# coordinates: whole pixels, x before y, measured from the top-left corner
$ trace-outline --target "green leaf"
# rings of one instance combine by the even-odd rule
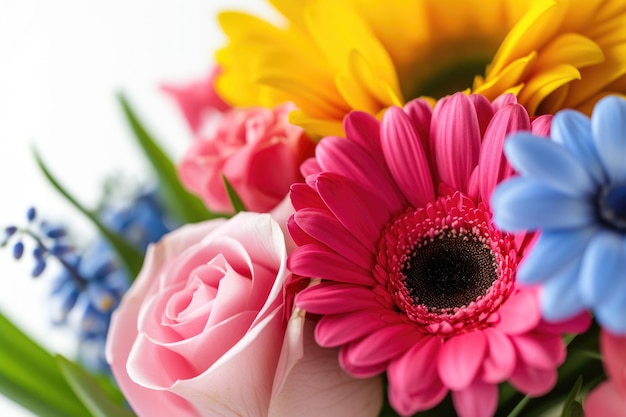
[[[563,405],[563,410],[560,417],[573,417],[577,416],[576,411],[577,413],[576,399],[580,392],[583,383],[583,379],[581,375],[579,375],[573,387],[569,393]]]
[[[0,346],[0,393],[34,413],[42,417],[90,417],[91,415],[67,383],[56,364],[54,357],[16,327],[13,323],[0,313],[0,332],[2,339]]]
[[[577,401],[572,401],[568,406],[564,408],[563,412],[562,417],[584,417],[584,413],[583,408],[581,403]]]
[[[234,209],[235,213],[238,213],[243,211],[247,211],[247,209],[236,191],[224,174],[222,174],[222,179],[228,195],[230,201]]]
[[[217,217],[224,217],[224,214],[213,213],[206,209],[202,201],[190,193],[183,187],[178,178],[175,166],[172,162],[139,120],[136,114],[123,94],[119,94],[118,98],[128,122],[134,133],[135,139],[149,161],[159,181],[159,189],[163,194],[163,200],[170,213],[177,217],[183,223],[193,223]]]
[[[94,417],[134,417],[134,413],[114,402],[107,396],[96,379],[81,368],[61,355],[57,355],[56,358],[58,365],[65,378],[75,393],[82,401],[88,410],[92,413]]]
[[[37,150],[33,147],[33,153],[39,167],[44,175],[55,189],[69,202],[95,225],[103,236],[107,239],[126,268],[130,276],[133,278],[137,276],[141,268],[143,261],[143,255],[123,238],[103,225],[95,212],[90,211],[83,206],[66,190],[52,174],[42,159]]]

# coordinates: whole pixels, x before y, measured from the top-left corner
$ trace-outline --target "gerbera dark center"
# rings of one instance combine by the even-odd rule
[[[599,211],[603,221],[615,228],[622,231],[626,231],[626,184],[621,184],[604,188],[600,194],[599,203]]]
[[[451,309],[468,305],[486,293],[493,283],[498,278],[493,253],[487,246],[472,235],[462,235],[445,233],[440,235],[432,241],[426,240],[416,247],[402,270],[406,278],[405,285],[416,304],[421,304],[431,309]]]

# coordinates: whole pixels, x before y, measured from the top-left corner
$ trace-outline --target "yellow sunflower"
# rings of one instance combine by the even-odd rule
[[[219,21],[230,42],[216,54],[217,63],[224,69],[217,86],[220,94],[234,106],[275,106],[286,101],[293,101],[299,109],[291,114],[290,121],[303,127],[313,136],[342,134],[342,118],[351,110],[359,110],[378,115],[390,105],[402,105],[405,101],[418,97],[438,98],[456,91],[472,91],[492,99],[505,92],[514,92],[531,114],[552,113],[562,108],[574,108],[588,112],[596,101],[606,94],[626,92],[626,0],[268,0],[285,19],[275,25],[244,13],[224,12],[219,17]]]

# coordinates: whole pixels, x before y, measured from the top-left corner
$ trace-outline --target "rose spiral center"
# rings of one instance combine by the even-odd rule
[[[465,306],[484,295],[498,277],[496,272],[495,259],[491,249],[472,234],[460,234],[444,233],[432,241],[426,240],[417,245],[402,270],[405,277],[405,284],[410,294],[415,301],[431,309],[451,309]]]

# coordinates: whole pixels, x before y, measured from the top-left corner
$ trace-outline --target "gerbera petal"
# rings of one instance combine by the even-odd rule
[[[333,251],[327,250],[316,245],[307,244],[296,248],[291,254],[288,259],[288,269],[294,273],[306,277],[318,278],[340,282],[366,286],[376,284],[370,272],[356,265]]]
[[[508,334],[520,334],[528,331],[535,327],[539,322],[541,318],[538,301],[534,291],[528,290],[519,290],[510,296],[508,300],[501,306],[498,312],[500,316],[500,320],[497,325],[497,329]]]
[[[577,283],[581,261],[576,261],[571,263],[560,271],[560,273],[544,283],[540,290],[539,297],[542,314],[545,320],[550,321],[559,321],[570,318],[584,310],[586,306],[583,300]]]
[[[487,339],[488,345],[488,352],[485,358],[482,368],[482,373],[479,378],[485,382],[495,384],[506,380],[512,373],[515,368],[517,358],[514,347],[509,337],[496,329],[488,328],[483,331]]]
[[[493,193],[491,203],[494,213],[494,222],[503,230],[517,231],[543,229],[558,229],[583,227],[594,223],[596,216],[594,207],[591,203],[562,193],[555,189],[546,185],[542,181],[532,178],[516,177],[501,183]]]
[[[623,276],[626,269],[626,253],[623,236],[612,231],[606,231],[599,233],[591,239],[583,257],[580,272],[579,287],[583,300],[590,305],[598,305],[608,301],[612,294],[626,290],[626,281]]]
[[[616,96],[609,96],[598,102],[594,109],[591,120],[591,124],[595,146],[606,170],[606,172],[612,183],[617,184],[626,182],[626,135],[626,101]]]
[[[550,135],[552,123],[553,123],[553,115],[549,114],[545,114],[534,118],[531,122],[531,130],[534,135],[546,137]]]
[[[351,179],[330,173],[322,173],[318,178],[316,184],[317,191],[334,215],[352,235],[373,253],[376,251],[376,244],[382,228],[391,216],[390,209],[380,204],[371,204],[379,199],[378,195],[370,192]]]
[[[382,150],[380,142],[380,123],[376,118],[369,114],[363,112],[355,111],[348,114],[344,120],[344,127],[347,137],[354,141],[362,147],[367,150],[369,154],[375,157],[380,157],[381,165],[383,161],[382,156]]]
[[[381,123],[381,144],[388,167],[398,185],[409,202],[415,207],[421,207],[434,199],[434,190],[428,161],[420,140],[408,116],[400,109],[396,107],[391,107],[386,112]]]
[[[493,416],[497,408],[498,402],[498,389],[496,384],[487,383],[476,379],[469,387],[462,390],[454,390],[452,393],[452,399],[455,409],[460,417],[488,417]]]
[[[321,346],[328,347],[340,346],[373,333],[389,324],[381,319],[381,312],[377,310],[368,311],[366,310],[357,315],[349,313],[323,316],[318,323],[315,330],[315,336],[317,341]]]
[[[620,392],[617,386],[609,381],[604,381],[597,386],[586,398],[584,404],[585,417],[624,417],[624,410],[626,410],[626,398],[623,392]]]
[[[519,363],[510,379],[510,383],[518,390],[526,394],[533,396],[539,396],[545,394],[555,385],[557,378],[557,374],[556,369],[546,370],[541,370],[527,366],[523,363]]]
[[[505,139],[509,133],[522,130],[530,130],[530,119],[526,110],[520,104],[512,104],[504,107],[497,111],[486,128],[481,149],[478,166],[478,184],[482,201],[489,202],[492,193],[496,185],[513,174],[513,170],[504,156],[503,150],[503,146]]]
[[[435,169],[434,157],[431,153],[429,141],[429,135],[431,122],[432,112],[431,106],[426,100],[420,99],[412,100],[404,106],[404,110],[409,117],[417,134],[421,141],[422,146],[432,168]]]
[[[477,94],[473,94],[469,96],[469,97],[475,108],[477,116],[480,129],[481,136],[484,136],[487,128],[491,121],[494,116],[494,109],[495,111],[499,110],[497,103],[492,104],[487,98],[481,95]],[[502,97],[509,96],[500,101],[507,100],[511,100],[514,102],[516,101],[512,93],[507,95],[503,95]]]
[[[431,143],[436,157],[437,169],[440,179],[460,191],[466,192],[471,173],[478,161],[481,138],[480,129],[475,107],[467,96],[461,93],[457,93],[440,102],[433,112],[433,121],[431,125]]]
[[[294,208],[296,211],[305,208],[311,208],[326,209],[326,206],[313,188],[304,183],[296,183],[291,185],[290,190],[290,198]]]
[[[356,239],[337,219],[320,210],[314,209],[304,209],[296,212],[292,217],[298,226],[305,232],[314,238],[325,244],[351,261],[360,266],[367,269],[371,268],[373,261],[373,256],[363,244]]]
[[[597,152],[592,140],[591,122],[590,119],[581,113],[573,110],[564,110],[557,113],[554,117],[551,129],[551,136],[554,142],[559,143],[570,151],[585,167],[597,184],[603,184],[606,180],[606,176]]]
[[[564,193],[575,196],[588,196],[596,192],[596,184],[580,161],[565,148],[555,142],[534,136],[528,133],[519,133],[509,137],[504,146],[506,155],[511,165],[522,175],[541,180],[546,184]]]
[[[381,328],[360,340],[347,345],[343,360],[355,368],[364,367],[368,367],[383,362],[387,363],[388,361],[401,355],[405,352],[412,346],[424,337],[424,334],[416,330],[414,326],[402,323],[403,324],[389,325]]]
[[[368,287],[340,284],[329,284],[324,283],[307,288],[297,294],[295,302],[298,307],[311,313],[324,314],[338,314],[360,310],[375,309],[381,307],[374,298],[372,291]]]
[[[352,179],[370,191],[378,194],[378,198],[390,212],[396,212],[404,206],[406,201],[399,190],[381,157],[381,162],[376,161],[372,152],[367,151],[351,139],[327,137],[316,147],[316,156],[320,166],[325,171],[335,173]],[[385,190],[384,194],[379,192]]]
[[[583,312],[567,320],[552,322],[543,321],[534,329],[538,332],[550,334],[567,334],[582,333],[588,330],[592,322],[591,315],[587,312]]]
[[[626,293],[622,292],[621,294],[615,294],[613,299],[595,308],[595,316],[600,324],[606,329],[613,332],[621,334],[626,334]]]
[[[443,383],[452,390],[462,390],[468,388],[476,376],[487,351],[487,340],[485,335],[479,331],[475,331],[452,337],[444,343],[438,359],[438,369],[439,375]]]
[[[395,410],[405,415],[411,415],[415,412],[428,409],[439,403],[447,393],[448,389],[440,380],[437,373],[437,360],[442,344],[442,339],[435,337],[424,337],[408,350],[404,355],[390,363],[388,368],[389,388],[389,399]]]
[[[592,237],[599,231],[596,225],[581,228],[560,230],[548,230],[541,233],[537,241],[530,252],[525,258],[519,267],[517,277],[519,282],[525,284],[533,284],[545,281],[561,271],[566,266],[571,262],[579,261]]]
[[[554,369],[564,361],[566,353],[565,346],[561,338],[556,335],[552,335],[542,336],[534,334],[532,335],[521,335],[511,338],[518,353],[518,358],[523,361],[527,365],[540,370],[547,370]]]

